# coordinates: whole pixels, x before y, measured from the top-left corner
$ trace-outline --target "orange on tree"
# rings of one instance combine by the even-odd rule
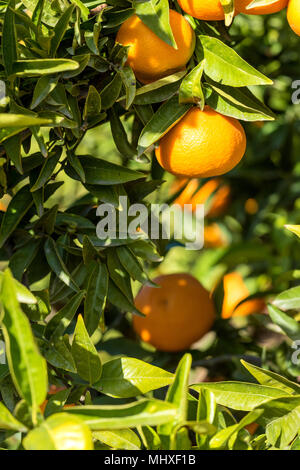
[[[228,243],[227,237],[225,235],[222,231],[220,227],[217,223],[212,223],[214,224],[207,225],[204,229],[204,246],[207,248],[217,248],[219,247],[226,246]]]
[[[194,342],[198,340],[211,329],[215,318],[215,310],[213,302],[208,291],[191,275],[185,273],[177,274],[162,275],[153,280],[158,284],[158,288],[148,286],[144,286],[138,294],[135,300],[135,305],[141,312],[145,314],[145,317],[133,316],[133,327],[142,340],[153,345],[159,350],[172,352],[184,350],[190,347]]]
[[[239,13],[242,13],[250,15],[262,15],[275,13],[280,11],[286,7],[288,3],[288,0],[275,0],[271,3],[267,5],[262,5],[254,6],[250,9],[246,9],[251,3],[254,0],[237,0],[236,3],[236,8]]]
[[[227,173],[237,165],[245,154],[246,146],[246,136],[243,128],[239,121],[234,118],[225,116],[206,106],[202,112],[196,105],[188,111],[179,122],[164,135],[155,151],[156,157],[161,166],[167,171],[177,176],[193,178],[218,176]]]
[[[237,272],[233,272],[225,275],[223,279],[223,289],[224,293],[221,317],[225,319],[233,317],[251,315],[249,314],[260,312],[264,309],[265,305],[265,301],[262,299],[251,299],[244,302],[240,304],[243,300],[250,296],[250,293],[241,275]]]
[[[137,78],[143,83],[149,83],[156,80],[183,69],[191,57],[195,47],[195,35],[193,30],[187,20],[181,15],[174,10],[170,10],[170,25],[177,45],[177,49],[169,45],[161,39],[153,32],[149,28],[137,15],[133,15],[124,22],[118,32],[116,39],[117,42],[125,46],[129,46],[127,63],[133,70]]]
[[[75,416],[63,412],[52,415],[38,427],[34,429],[24,438],[23,443],[26,450],[93,450],[94,448],[91,430],[89,428],[81,419]]]
[[[257,213],[259,209],[259,206],[255,198],[250,198],[246,200],[245,205],[245,210],[249,215],[253,215]]]
[[[202,20],[213,21],[224,20],[225,17],[224,12],[224,8],[223,8],[220,0],[178,0],[180,7],[187,13],[195,18]],[[236,0],[237,4],[240,0]]]
[[[183,207],[186,204],[191,204],[193,212],[195,210],[197,204],[204,204],[208,207],[205,208],[206,216],[217,217],[223,214],[226,210],[230,201],[230,186],[226,184],[222,184],[222,181],[217,177],[205,182],[198,190],[199,184],[197,179],[193,179],[189,181],[184,189],[174,202],[174,204],[178,204]]]
[[[290,26],[295,33],[300,36],[300,0],[290,0],[288,4],[287,13],[287,19]]]

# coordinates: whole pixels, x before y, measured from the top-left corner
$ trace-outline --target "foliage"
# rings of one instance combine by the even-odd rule
[[[197,37],[196,50],[186,69],[147,85],[140,85],[127,63],[127,49],[114,42],[118,28],[135,11],[157,35],[173,45],[173,39],[166,16],[168,2],[112,0],[100,6],[94,0],[4,0],[0,1],[1,44],[0,85],[0,192],[9,207],[1,213],[0,250],[2,269],[0,280],[0,340],[4,340],[7,363],[0,363],[0,444],[2,448],[37,449],[48,447],[53,426],[63,418],[83,423],[92,431],[95,449],[246,449],[299,448],[300,387],[295,380],[300,373],[292,358],[292,342],[299,338],[297,315],[300,288],[293,284],[299,277],[297,266],[299,255],[296,237],[283,229],[283,224],[299,224],[299,166],[296,159],[299,148],[299,108],[290,104],[289,86],[297,77],[299,40],[283,26],[284,14],[270,17],[237,17],[231,27],[219,23],[208,23],[188,17]],[[96,238],[96,206],[105,201],[120,210],[119,195],[127,195],[131,203],[154,200],[167,201],[170,180],[152,158],[154,146],[165,132],[194,105],[202,107],[205,102],[220,113],[245,121],[249,143],[246,161],[223,179],[231,184],[233,204],[220,223],[232,241],[227,247],[203,251],[197,257],[162,241],[123,238],[121,232],[116,240]],[[184,354],[164,354],[134,340],[130,324],[130,314],[141,315],[132,301],[138,286],[146,283],[165,255],[159,270],[176,269],[176,255],[183,270],[192,272],[209,289],[228,271],[239,268],[248,279],[252,294],[273,295],[268,315],[258,315],[230,322],[218,318],[214,332],[204,344]],[[197,378],[198,366],[207,367],[210,378],[221,373],[229,381],[203,382]],[[243,206],[250,197],[256,197],[259,211],[251,218]],[[275,331],[277,343],[267,347],[256,336]],[[260,428],[253,437],[244,427],[257,422]],[[117,151],[107,147],[108,125]],[[60,201],[62,183],[68,187],[67,199]],[[48,395],[50,385],[58,386],[54,395]],[[191,367],[195,385],[189,385]],[[177,2],[169,4],[180,12]],[[251,358],[241,365],[239,358]],[[97,136],[91,145],[88,136]]]

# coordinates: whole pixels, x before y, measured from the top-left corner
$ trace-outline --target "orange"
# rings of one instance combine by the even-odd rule
[[[221,4],[220,0],[178,0],[179,4],[184,11],[194,17],[201,20],[211,21],[224,20],[225,16],[224,14],[224,10]],[[236,0],[236,4],[238,4],[240,0]]]
[[[209,207],[205,208],[206,212],[206,216],[217,217],[223,214],[226,210],[230,201],[230,189],[229,185],[223,185],[220,179],[215,178],[205,182],[198,190],[199,184],[197,179],[193,179],[189,181],[184,189],[174,202],[174,204],[178,204],[183,207],[186,204],[192,204],[192,210],[195,210],[197,204],[205,204]]]
[[[174,125],[161,139],[159,145],[156,149],[156,157],[161,166],[167,171],[177,176],[193,178],[204,177],[214,177],[228,172],[238,164],[244,155],[246,148],[246,138],[244,130],[238,120],[223,115],[206,106],[202,112],[196,105],[190,109],[177,124]]]
[[[118,32],[116,39],[117,42],[125,46],[129,46],[127,63],[133,70],[137,78],[143,83],[148,83],[164,77],[183,69],[191,57],[195,47],[195,35],[193,30],[185,18],[174,10],[170,10],[170,23],[177,46],[177,50],[169,45],[161,39],[145,25],[137,15],[133,15],[124,22]]]
[[[193,276],[185,273],[177,274],[162,275],[153,280],[161,287],[156,288],[147,286],[142,287],[135,300],[135,306],[147,316],[143,318],[136,316],[133,317],[133,327],[142,340],[153,345],[159,350],[172,352],[185,350],[198,340],[211,329],[215,318],[215,309],[209,293]]]
[[[224,234],[217,223],[213,223],[205,227],[204,232],[204,246],[207,248],[215,248],[225,246],[229,243],[228,242]]]
[[[275,1],[271,4],[267,5],[256,6],[250,9],[245,8],[254,0],[237,0],[236,5],[236,7],[239,13],[242,13],[252,15],[261,15],[275,13],[280,11],[286,7],[288,3],[288,0],[273,0]]]
[[[253,299],[246,301],[241,304],[239,303],[251,295],[241,275],[237,272],[233,272],[224,276],[223,282],[224,296],[223,301],[222,312],[221,316],[225,319],[232,317],[241,316],[245,316],[249,315],[253,313],[261,312],[265,307],[265,303],[263,299]]]
[[[249,215],[253,215],[257,213],[259,209],[259,206],[257,202],[254,198],[250,198],[246,200],[245,205],[245,210]]]
[[[7,208],[4,204],[4,203],[0,201],[0,211],[5,212],[6,212]]]
[[[290,26],[295,33],[299,36],[300,36],[300,0],[290,0],[288,4],[287,15],[287,19]]]

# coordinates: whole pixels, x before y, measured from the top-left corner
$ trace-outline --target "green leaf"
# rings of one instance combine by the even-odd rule
[[[77,372],[74,360],[69,347],[66,344],[62,338],[58,338],[60,339],[55,339],[54,343],[46,342],[43,343],[42,348],[43,355],[49,364],[64,371],[68,371],[73,373]]]
[[[53,36],[51,42],[50,53],[53,58],[55,56],[59,46],[65,34],[72,16],[73,12],[75,8],[75,5],[70,5],[64,12],[61,16],[59,20],[53,30]]]
[[[62,149],[58,148],[46,158],[37,179],[33,186],[31,187],[30,192],[34,192],[38,190],[43,187],[52,175],[58,163],[61,156],[61,150]]]
[[[280,309],[273,305],[268,305],[268,310],[271,318],[273,322],[279,326],[285,332],[287,336],[293,340],[300,340],[300,326],[298,322],[286,314],[281,311]]]
[[[69,71],[73,71],[79,69],[79,63],[74,60],[68,59],[34,59],[29,60],[19,60],[13,63],[12,69],[11,76],[27,77],[31,77],[56,74]]]
[[[216,82],[235,87],[240,87],[254,85],[271,85],[273,82],[250,65],[245,61],[230,47],[225,44],[217,38],[201,35],[199,37],[203,49],[199,55],[199,59],[205,58],[204,71],[210,78]]]
[[[136,81],[135,76],[131,67],[127,66],[126,66],[122,68],[121,68],[119,72],[126,92],[126,110],[128,110],[133,102],[135,97],[136,91]]]
[[[23,445],[26,450],[93,450],[93,446],[92,435],[87,425],[75,417],[70,418],[67,413],[58,413],[51,416],[38,427],[30,431],[23,441]]]
[[[87,406],[75,407],[68,409],[68,414],[80,417],[92,430],[115,429],[122,429],[128,427],[136,427],[140,425],[147,425],[154,426],[168,422],[173,420],[176,414],[176,407],[172,404],[152,399],[146,399],[124,405],[108,406]]]
[[[30,208],[32,207],[33,203],[32,195],[29,191],[29,187],[30,186],[26,185],[17,192],[10,202],[4,215],[2,219],[0,230],[0,247],[2,247],[6,241],[18,225]]]
[[[139,139],[138,146],[138,156],[142,155],[146,149],[156,142],[169,130],[182,118],[191,107],[191,104],[186,104],[180,105],[178,101],[178,96],[174,96],[167,101],[168,102],[163,103],[150,120],[146,125],[143,130]]]
[[[116,73],[111,81],[103,89],[100,94],[101,97],[102,107],[103,110],[106,110],[112,107],[113,105],[117,100],[121,91],[122,85],[122,78],[120,74]]]
[[[110,249],[112,250],[108,250],[107,257],[107,264],[110,278],[112,279],[115,284],[130,302],[133,303],[133,297],[130,277],[127,271],[123,267],[115,250]]]
[[[39,78],[35,86],[32,101],[30,108],[30,109],[34,110],[56,87],[58,82],[58,76],[54,77],[48,76],[47,75]]]
[[[120,119],[113,106],[109,111],[108,114],[110,122],[111,132],[116,146],[119,151],[123,157],[128,158],[134,157],[136,154],[135,150],[128,140],[127,134]]]
[[[51,396],[50,397],[46,406],[44,414],[45,418],[46,418],[51,415],[60,411],[66,403],[67,400],[70,394],[71,389],[66,389],[59,392],[58,392]]]
[[[138,427],[139,436],[140,435],[144,445],[147,450],[156,450],[161,449],[161,442],[159,437],[155,430],[152,427],[148,426],[144,426],[142,427]]]
[[[114,449],[123,450],[141,450],[141,443],[139,438],[135,432],[130,429],[119,429],[121,430],[101,431],[97,431],[93,433],[93,437],[103,443]]]
[[[188,389],[189,379],[192,361],[192,356],[189,354],[185,354],[178,365],[173,382],[169,388],[166,397],[166,401],[173,404],[177,407],[177,413],[176,417],[172,423],[164,424],[157,429],[164,449],[180,449],[182,440],[188,446],[189,439],[187,430],[183,429],[177,433],[175,429],[178,425],[182,425],[187,420],[188,404]]]
[[[91,85],[89,88],[88,93],[85,104],[83,115],[84,120],[88,121],[94,118],[100,114],[101,112],[101,98],[98,92],[95,87]]]
[[[58,338],[63,335],[65,331],[68,327],[73,319],[85,295],[85,291],[80,291],[72,297],[69,302],[56,313],[50,320],[46,327],[45,332],[45,337],[49,339],[53,339]]]
[[[235,410],[250,411],[271,399],[287,395],[287,392],[271,387],[249,383],[236,382],[232,381],[227,382],[205,383],[191,385],[191,389],[198,391],[205,389],[209,390],[213,393],[218,404],[222,405]]]
[[[55,241],[49,236],[45,243],[44,248],[45,255],[48,263],[50,267],[60,280],[73,290],[77,292],[79,289],[72,279],[58,251]]]
[[[209,83],[205,83],[204,85],[206,93],[206,102],[211,108],[224,115],[247,121],[274,120],[275,116],[273,112],[258,99],[253,94],[248,88],[244,87],[239,88],[227,86],[210,81]]]
[[[49,125],[53,123],[53,119],[43,118],[37,117],[26,114],[22,115],[20,114],[4,113],[0,113],[0,129],[15,128],[25,129],[32,126],[38,126]]]
[[[114,283],[110,278],[108,286],[108,293],[107,297],[110,303],[111,303],[115,306],[122,311],[126,312],[130,312],[140,316],[144,316],[134,305],[133,303],[128,300],[128,299]]]
[[[245,426],[254,422],[261,416],[263,410],[253,410],[244,417],[239,423],[225,428],[216,433],[211,439],[209,444],[211,449],[217,449],[224,448],[228,441],[233,439],[237,437],[237,433],[245,427]]]
[[[79,315],[77,321],[73,339],[72,348],[72,354],[75,360],[76,365],[78,374],[91,385],[98,381],[101,377],[102,367],[101,361],[97,351],[90,338],[86,329],[83,319],[81,315]]]
[[[17,170],[20,174],[23,174],[22,162],[21,149],[21,140],[20,136],[16,136],[6,140],[3,145],[5,149],[5,151],[8,157],[14,164]]]
[[[18,56],[17,47],[17,37],[15,21],[15,15],[14,11],[15,5],[15,0],[10,0],[7,5],[7,8],[4,17],[2,33],[2,51],[3,63],[6,72],[8,76],[12,74],[13,63],[17,60]]]
[[[116,248],[117,254],[123,267],[129,274],[133,279],[145,284],[145,283],[150,285],[153,287],[158,287],[153,282],[149,280],[149,278],[143,269],[142,265],[138,259],[130,249],[130,248],[125,246]]]
[[[15,279],[13,279],[14,284],[15,286],[17,299],[19,303],[28,304],[35,304],[38,302],[37,301],[34,295],[22,284]],[[1,288],[2,284],[4,278],[4,274],[1,270],[0,275],[0,286]]]
[[[89,10],[85,5],[81,0],[71,0],[72,4],[73,3],[80,9],[83,20],[86,21],[88,20],[90,11]]]
[[[288,446],[296,436],[298,434],[300,427],[300,395],[296,396],[290,396],[271,400],[259,407],[263,410],[263,417],[268,423],[266,427],[266,431],[267,441],[272,445],[278,448],[282,449]]]
[[[250,364],[243,360],[240,361],[246,369],[251,373],[260,384],[280,389],[287,393],[292,394],[296,393],[300,394],[300,385],[293,382],[280,375],[268,370]]]
[[[96,329],[97,329],[104,314],[104,310],[106,303],[107,294],[108,288],[108,282],[109,278],[106,266],[102,262],[97,262],[90,276],[89,281],[87,287],[87,292],[85,301],[84,306],[84,319],[87,330],[90,336],[92,335]]]
[[[15,279],[21,281],[24,273],[34,259],[37,253],[40,246],[40,240],[36,240],[31,238],[28,242],[15,252],[9,261],[9,267],[11,270]]]
[[[5,340],[7,357],[10,370],[14,383],[21,397],[25,399],[28,405],[32,407],[32,417],[35,423],[39,405],[46,399],[48,381],[47,380],[47,369],[45,360],[38,351],[28,319],[22,311],[18,301],[14,281],[8,269],[4,272],[1,290],[1,301],[4,311],[4,315],[1,323]]]
[[[204,69],[205,60],[202,60],[183,80],[180,86],[179,93],[179,104],[186,103],[194,103],[199,105],[202,110],[204,109],[204,98],[201,81]]]
[[[108,185],[119,184],[138,179],[145,176],[142,173],[117,165],[101,159],[89,156],[77,156],[84,170],[85,176],[85,180],[88,184],[97,185]],[[79,176],[67,165],[66,172],[69,176],[79,181]]]
[[[285,225],[284,227],[291,232],[295,234],[300,238],[300,226],[298,225]]]
[[[300,307],[300,286],[298,286],[289,289],[281,293],[277,296],[273,302],[274,305],[279,308],[285,310],[295,309],[299,309]]]
[[[13,431],[20,432],[26,432],[27,430],[26,426],[18,421],[10,412],[5,406],[4,404],[0,402],[0,429],[3,430]]]
[[[168,385],[174,381],[174,375],[162,369],[137,359],[129,357],[122,357],[107,362],[103,365],[102,374],[100,381],[94,384],[94,388],[107,395],[120,398],[126,398],[138,396]]]
[[[177,49],[177,45],[170,25],[169,18],[169,2],[166,0],[134,0],[133,3],[136,13],[139,17],[158,37],[171,46]]]

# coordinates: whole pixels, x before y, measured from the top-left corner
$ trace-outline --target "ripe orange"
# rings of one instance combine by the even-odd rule
[[[184,189],[174,202],[174,204],[178,204],[183,207],[186,204],[192,204],[192,210],[195,210],[197,204],[205,204],[206,216],[217,217],[223,214],[226,210],[230,201],[230,189],[229,185],[223,185],[221,179],[215,178],[205,182],[198,190],[199,184],[197,179],[193,179],[189,181]]]
[[[236,7],[239,13],[242,13],[252,15],[261,15],[275,13],[280,11],[286,7],[288,3],[288,0],[273,0],[275,1],[271,4],[267,5],[256,6],[250,9],[247,9],[247,6],[254,0],[238,0],[236,3]]]
[[[163,41],[145,25],[137,15],[132,16],[124,22],[118,32],[116,41],[125,46],[130,46],[129,48],[127,64],[132,68],[137,78],[143,83],[148,83],[169,75],[184,68],[186,64],[192,56],[195,46],[195,35],[193,30],[185,18],[174,10],[170,10],[170,23],[177,46],[177,50]]]
[[[160,141],[159,145],[156,149],[156,157],[161,166],[167,171],[178,176],[193,178],[198,177],[211,177],[221,175],[228,172],[238,164],[244,155],[246,148],[246,138],[244,130],[239,121],[233,118],[222,115],[206,105],[202,112],[196,105],[188,111],[181,120],[164,135]]]
[[[209,21],[213,21],[224,20],[225,16],[224,14],[224,10],[221,4],[220,0],[207,0],[203,1],[199,0],[178,0],[178,2],[181,7],[185,12],[198,19]]]
[[[0,201],[0,211],[5,212],[6,212],[7,208],[4,204],[4,203]]]
[[[288,4],[287,15],[287,19],[290,26],[295,33],[299,36],[300,36],[300,0],[290,0]]]
[[[214,224],[207,225],[204,230],[204,246],[207,248],[216,248],[220,247],[225,246],[229,243],[225,235],[217,223],[212,223]]]
[[[145,318],[133,316],[133,327],[142,340],[151,344],[159,350],[172,352],[184,350],[188,348],[196,341],[209,331],[213,324],[215,317],[215,309],[209,293],[194,277],[188,274],[178,274],[162,275],[153,280],[161,287],[156,288],[144,286],[138,294],[135,300],[136,307],[147,316]]]
[[[240,302],[249,297],[250,293],[241,275],[237,272],[233,272],[224,276],[223,282],[224,296],[223,301],[222,312],[221,316],[225,319],[232,317],[242,316],[246,316],[256,312],[260,312],[265,308],[265,303],[263,299],[253,299],[246,301],[239,305]]]

